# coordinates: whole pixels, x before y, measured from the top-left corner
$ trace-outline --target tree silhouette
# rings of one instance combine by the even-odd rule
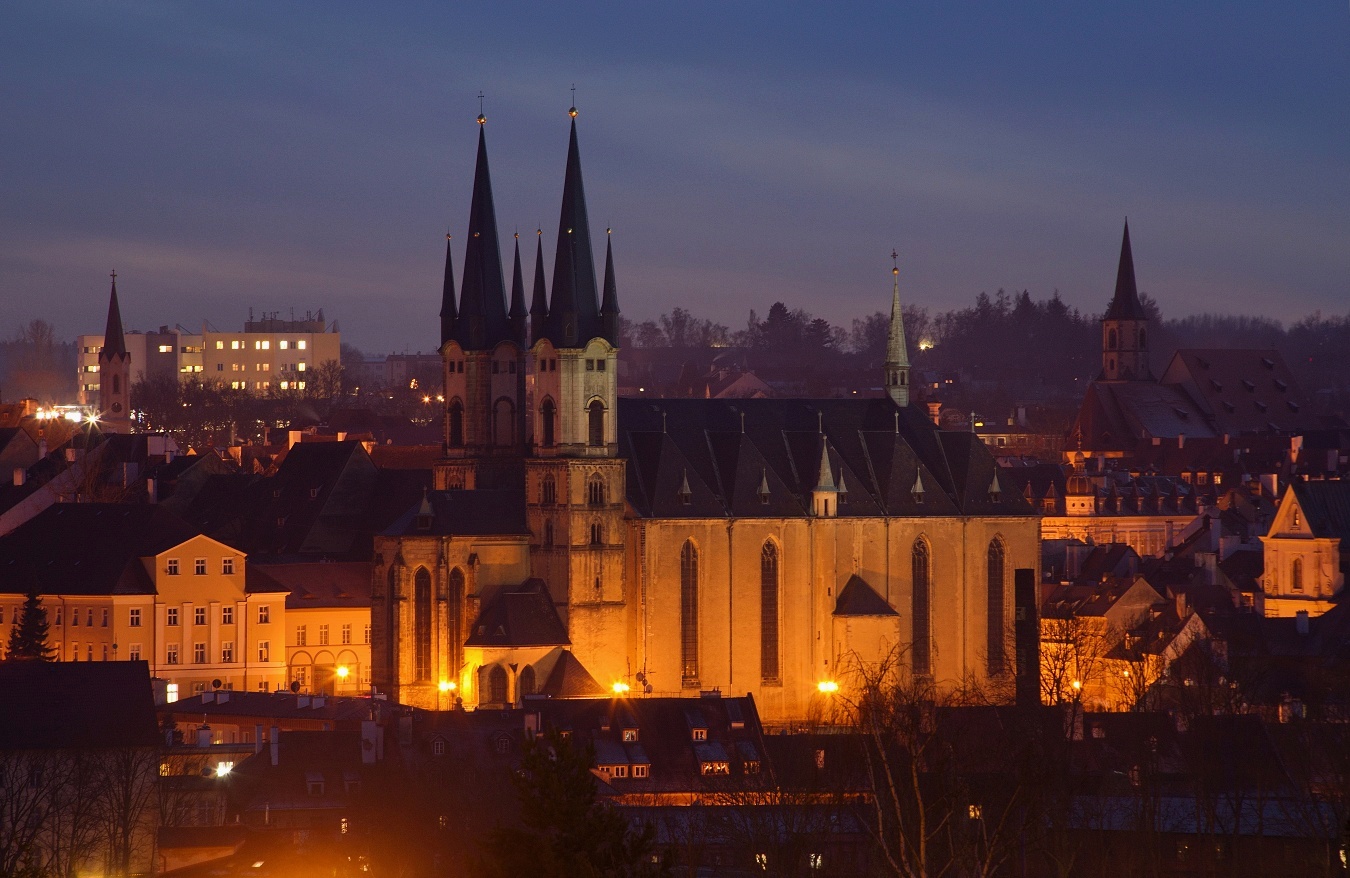
[[[47,615],[36,592],[30,591],[27,595],[18,620],[11,630],[6,651],[6,660],[22,660],[55,661],[54,650],[47,644],[48,630]]]

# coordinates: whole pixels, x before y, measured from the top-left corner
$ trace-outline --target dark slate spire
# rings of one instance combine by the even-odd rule
[[[508,314],[512,339],[523,347],[525,343],[526,323],[527,314],[524,303],[523,280],[519,244],[519,232],[515,236],[513,277],[510,309]]]
[[[572,120],[560,218],[547,334],[558,347],[576,347],[601,333],[598,309],[596,280],[580,161],[575,119],[577,112],[574,107],[568,111]]]
[[[101,353],[102,358],[123,355],[127,353],[115,282],[116,274],[114,270],[112,277],[109,310],[105,329],[104,344]]]
[[[604,337],[613,345],[618,346],[619,324],[619,310],[614,265],[612,255],[612,229],[607,229],[606,261],[603,288],[603,298],[601,308],[601,319]]]
[[[542,244],[542,231],[540,228],[537,232],[537,247],[533,294],[530,310],[531,344],[544,336],[546,332],[548,312],[547,293],[543,263]]]
[[[483,126],[486,119],[479,115],[480,133],[464,267],[455,337],[466,350],[486,350],[511,336],[506,310],[505,289]]]
[[[457,318],[451,246],[451,235],[447,233],[446,238],[447,243],[443,287],[442,303],[440,312],[441,328],[441,343],[443,344],[453,338]]]
[[[1103,319],[1110,320],[1146,320],[1147,316],[1138,298],[1128,225],[1126,220],[1123,237],[1114,297]]]

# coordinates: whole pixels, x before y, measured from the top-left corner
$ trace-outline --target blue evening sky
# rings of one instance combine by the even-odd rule
[[[1290,322],[1312,312],[1350,312],[1350,3],[1137,2],[780,4],[774,3],[471,4],[12,2],[0,9],[0,335],[43,316],[65,337],[102,330],[109,269],[117,269],[126,326],[238,327],[249,312],[323,310],[350,341],[370,352],[434,350],[446,230],[462,240],[467,223],[480,89],[487,95],[488,142],[503,240],[519,227],[532,274],[534,228],[542,226],[550,265],[561,194],[572,84],[598,263],[603,257],[603,228],[613,226],[621,305],[631,319],[651,318],[678,305],[736,328],[778,299],[841,323],[889,305],[891,248],[900,251],[904,301],[937,310],[967,305],[979,291],[1028,289],[1039,298],[1057,289],[1073,307],[1100,313],[1111,296],[1122,218],[1129,216],[1140,285],[1172,316],[1209,311],[1260,314]]]

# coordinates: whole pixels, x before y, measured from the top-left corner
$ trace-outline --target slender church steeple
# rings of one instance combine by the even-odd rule
[[[886,393],[898,406],[907,406],[910,398],[910,369],[898,285],[898,254],[893,249],[893,296],[888,334],[887,353],[884,365]]]
[[[441,332],[440,340],[442,345],[454,336],[457,317],[451,245],[451,235],[446,233],[446,252],[443,287],[442,303],[440,312]]]
[[[619,310],[616,281],[612,251],[612,229],[607,228],[605,272],[603,286],[603,296],[600,313],[604,337],[613,345],[618,346],[619,326]]]
[[[545,278],[542,248],[542,229],[537,229],[537,240],[536,259],[532,299],[530,309],[530,344],[545,336],[548,314],[547,291]]]
[[[579,153],[576,125],[577,109],[573,107],[568,110],[572,119],[553,275],[553,281],[547,333],[551,341],[560,348],[574,348],[601,334],[595,272]]]
[[[130,433],[129,401],[130,389],[130,355],[127,351],[116,286],[116,272],[113,270],[108,314],[105,328],[104,343],[98,357],[100,378],[99,391],[99,419],[104,432]]]
[[[509,324],[506,310],[505,287],[485,140],[485,115],[479,114],[480,129],[462,286],[454,336],[465,350],[485,350],[510,337]]]
[[[510,309],[508,315],[512,340],[516,341],[523,348],[526,343],[526,324],[527,314],[524,302],[523,279],[520,255],[519,240],[519,232],[515,236],[513,276]]]
[[[1138,295],[1127,219],[1124,228],[1115,289],[1112,301],[1102,319],[1103,333],[1102,370],[1101,379],[1111,381],[1152,380],[1147,347],[1148,318]]]

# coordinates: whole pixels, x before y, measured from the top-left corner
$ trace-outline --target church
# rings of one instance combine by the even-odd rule
[[[597,274],[582,178],[576,112],[573,108],[558,230],[549,282],[541,230],[528,293],[517,234],[508,290],[495,213],[482,115],[461,283],[456,287],[448,237],[440,320],[444,374],[444,455],[435,468],[435,490],[376,539],[372,592],[372,669],[375,688],[401,703],[432,709],[509,706],[528,696],[753,694],[764,721],[781,725],[818,715],[827,692],[844,692],[858,670],[890,662],[943,688],[972,683],[1011,694],[1014,620],[1014,570],[1032,580],[1039,563],[1039,519],[1019,491],[1002,489],[995,461],[974,433],[942,431],[910,397],[910,371],[895,269],[883,397],[872,399],[619,399],[617,389],[619,303],[612,243],[607,236],[602,277]]]

